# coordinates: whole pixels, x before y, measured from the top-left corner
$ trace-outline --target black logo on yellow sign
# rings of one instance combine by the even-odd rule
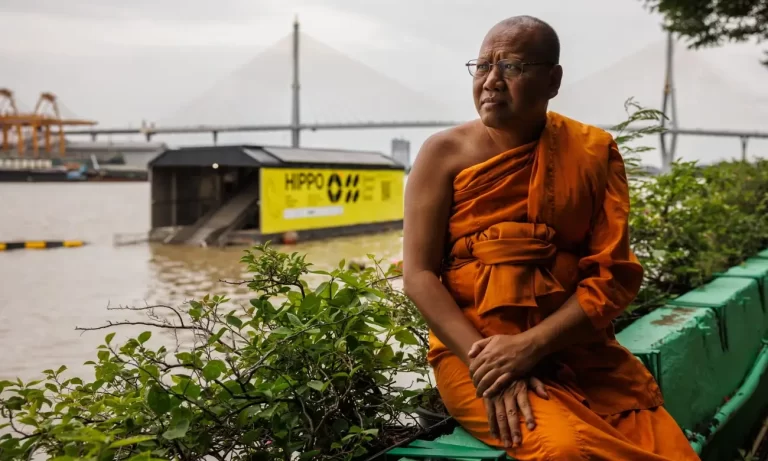
[[[333,203],[337,203],[343,198],[346,203],[355,203],[359,198],[360,192],[358,188],[359,179],[359,174],[349,174],[344,181],[338,173],[334,173],[330,175],[327,186],[327,192],[329,200]]]

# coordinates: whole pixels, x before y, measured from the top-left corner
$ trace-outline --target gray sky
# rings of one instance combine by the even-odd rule
[[[164,120],[289,33],[294,15],[298,14],[303,32],[440,103],[451,107],[451,113],[467,119],[473,116],[468,76],[462,63],[473,57],[486,30],[500,19],[517,14],[531,14],[550,22],[560,34],[566,88],[664,38],[659,18],[646,11],[640,0],[483,0],[479,1],[435,0],[214,0],[0,0],[0,66],[3,70],[0,86],[14,90],[22,104],[30,109],[40,91],[53,91],[73,114],[98,120],[102,126],[138,126],[142,120]],[[425,133],[420,133],[412,140],[417,146]],[[755,61],[761,56],[760,48],[754,47]],[[376,146],[358,146],[362,148],[383,148],[378,140]],[[376,108],[371,108],[370,119],[376,119]],[[605,101],[620,106],[623,101]],[[615,82],[619,88],[628,82]]]

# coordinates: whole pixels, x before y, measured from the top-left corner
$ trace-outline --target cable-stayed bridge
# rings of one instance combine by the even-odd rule
[[[278,42],[209,89],[157,123],[135,128],[92,128],[67,130],[67,135],[87,135],[95,139],[104,135],[143,135],[147,140],[166,135],[208,134],[208,142],[218,143],[220,134],[280,132],[291,135],[285,142],[299,147],[303,133],[334,130],[347,131],[381,129],[436,129],[455,125],[466,119],[452,109],[391,79],[300,32],[296,22],[293,34]],[[661,142],[662,165],[667,165],[674,156],[678,135],[692,135],[711,146],[713,138],[738,140],[745,158],[749,139],[768,139],[763,123],[753,123],[752,120],[768,120],[768,93],[751,94],[747,84],[724,92],[722,88],[734,88],[697,53],[671,42],[654,43],[583,80],[564,87],[552,103],[553,108],[576,118],[608,128],[607,124],[598,122],[623,120],[622,102],[632,95],[647,106],[663,100],[661,107],[672,118],[667,132],[672,142]],[[693,128],[681,127],[680,120],[691,121]],[[735,144],[729,150],[737,153],[739,144]],[[375,112],[377,121],[371,121],[371,112]]]

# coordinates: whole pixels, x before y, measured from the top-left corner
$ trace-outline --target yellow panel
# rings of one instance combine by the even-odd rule
[[[63,246],[68,248],[71,247],[79,247],[83,246],[84,243],[81,241],[76,241],[69,240],[71,241],[65,241],[63,242]]]
[[[27,241],[29,242],[25,242],[25,248],[28,249],[45,249],[46,247],[46,242],[44,241]]]
[[[306,168],[261,168],[260,225],[262,234],[269,234],[292,231],[346,226],[403,220],[403,200],[404,170],[353,170]]]
[[[6,250],[6,244],[4,243],[0,243],[0,251],[2,251]]]

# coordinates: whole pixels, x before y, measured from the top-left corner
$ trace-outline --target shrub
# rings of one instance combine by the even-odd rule
[[[675,162],[668,173],[646,181],[634,182],[631,190],[632,212],[630,217],[631,243],[645,269],[644,283],[632,309],[641,314],[709,281],[717,274],[753,255],[768,244],[768,162],[760,161],[753,164],[730,161],[700,168],[695,162]]]
[[[634,175],[630,182],[631,211],[630,216],[630,244],[645,268],[645,277],[640,292],[620,324],[662,305],[671,299],[708,282],[717,274],[755,254],[768,244],[768,162],[761,160],[754,163],[740,162],[724,162],[702,167],[696,162],[675,161],[669,172],[650,178],[637,167],[636,153],[646,149],[638,150],[622,149],[628,159],[628,168]],[[628,120],[653,120],[654,112],[631,106],[634,110]],[[653,133],[653,126],[643,133]]]
[[[193,334],[192,348],[171,352],[164,347],[150,348],[151,331],[147,331],[119,346],[113,342],[114,332],[108,334],[94,362],[95,380],[86,382],[78,378],[63,379],[64,368],[45,371],[45,380],[26,383],[6,381],[0,383],[0,409],[12,432],[0,437],[0,459],[29,459],[37,452],[58,460],[167,459],[271,460],[276,459],[352,459],[415,430],[406,418],[418,391],[407,391],[395,385],[396,374],[426,375],[426,330],[413,305],[391,287],[387,279],[395,274],[378,266],[355,272],[339,268],[330,272],[312,271],[302,256],[282,254],[265,245],[247,253],[242,259],[254,277],[244,282],[256,295],[247,306],[231,306],[223,296],[206,297],[181,309],[168,306],[129,308],[148,312],[148,321],[116,323],[90,329],[113,328],[130,323],[148,325],[153,329]],[[313,289],[304,278],[310,273],[325,280]]]
[[[703,167],[694,162],[677,161],[672,164],[670,171],[657,176],[649,176],[641,166],[639,154],[652,150],[638,143],[647,136],[661,133],[660,121],[663,116],[659,111],[644,108],[631,99],[626,102],[627,120],[613,128],[618,132],[615,138],[624,157],[629,178],[631,206],[630,221],[630,244],[645,269],[643,285],[633,304],[617,322],[619,328],[671,299],[708,282],[717,274],[753,255],[768,244],[768,162],[761,160],[754,163],[740,162],[723,162]]]

